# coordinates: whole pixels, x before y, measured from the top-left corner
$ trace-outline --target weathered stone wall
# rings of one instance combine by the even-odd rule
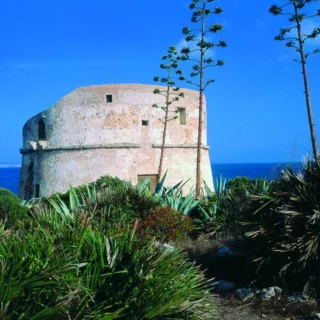
[[[153,89],[159,86],[141,85],[104,85],[79,88],[67,95],[52,107],[28,120],[23,129],[23,156],[19,194],[22,199],[35,195],[37,184],[41,195],[46,195],[56,192],[65,192],[69,187],[91,182],[104,175],[108,174],[137,183],[137,175],[144,174],[157,174],[159,162],[163,125],[159,118],[163,118],[164,113],[161,109],[151,108],[153,103],[163,104],[163,96],[153,95]],[[164,170],[168,169],[167,184],[174,184],[181,180],[191,179],[186,189],[195,183],[198,103],[198,93],[194,91],[183,89],[185,97],[172,105],[172,109],[181,108],[186,108],[187,120],[185,125],[181,124],[179,118],[169,122],[164,163]],[[211,188],[213,188],[211,169],[208,150],[206,146],[206,125],[204,122],[203,146],[203,177]],[[39,124],[41,120],[44,124],[46,138],[39,141]],[[106,95],[112,95],[112,102],[106,102]],[[148,126],[142,125],[142,120],[149,120]]]

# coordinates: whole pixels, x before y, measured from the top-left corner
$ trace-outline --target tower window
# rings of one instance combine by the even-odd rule
[[[182,125],[186,125],[186,109],[184,108],[178,108],[179,114],[180,124]]]
[[[38,127],[38,140],[46,140],[46,129],[44,120],[40,119],[42,120],[39,120]]]
[[[106,94],[106,102],[108,103],[112,103],[112,95],[108,94],[107,96]]]
[[[142,120],[142,125],[144,126],[148,126],[149,124],[149,120]]]

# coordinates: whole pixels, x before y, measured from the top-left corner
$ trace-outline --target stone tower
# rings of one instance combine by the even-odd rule
[[[161,109],[151,108],[153,103],[164,104],[163,97],[153,94],[153,90],[160,86],[130,84],[90,86],[79,88],[67,95],[50,108],[36,115],[27,121],[23,128],[22,164],[19,191],[20,198],[25,199],[47,195],[57,192],[66,192],[70,186],[76,186],[92,182],[105,175],[116,176],[136,184],[146,178],[150,178],[152,183],[156,182],[159,162],[163,125],[160,119],[165,115]],[[185,89],[181,89],[185,96],[170,107],[178,110],[178,118],[169,122],[168,127],[163,169],[168,170],[166,185],[173,185],[182,180],[190,179],[185,188],[186,192],[195,185],[196,163],[196,153],[198,114],[198,92]],[[206,137],[206,109],[204,105],[202,177],[213,191],[213,181]]]

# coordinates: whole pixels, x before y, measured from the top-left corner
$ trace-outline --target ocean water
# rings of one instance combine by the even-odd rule
[[[280,177],[281,171],[288,168],[292,168],[294,171],[298,171],[302,170],[302,163],[298,163],[294,162],[295,163],[248,163],[226,164],[212,164],[212,169],[214,180],[219,179],[220,176],[228,180],[234,178],[238,176],[246,176],[252,179],[263,178],[268,180],[277,179]]]
[[[242,164],[212,164],[212,169],[214,180],[219,179],[220,175],[228,180],[234,178],[238,176],[246,176],[252,179],[255,179],[261,177],[269,180],[279,178],[281,170],[290,167],[297,171],[302,169],[301,163],[244,163]],[[16,194],[18,193],[19,179],[20,173],[20,168],[6,168],[0,167],[0,188],[4,188],[8,189],[12,191]]]
[[[20,176],[20,168],[18,167],[6,168],[0,167],[0,188],[5,188],[10,190],[16,194],[18,193],[19,180]]]

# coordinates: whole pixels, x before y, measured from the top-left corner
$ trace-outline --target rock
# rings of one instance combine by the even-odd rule
[[[299,301],[299,303],[308,308],[316,308],[317,306],[317,301],[312,299],[304,299],[301,301]]]
[[[311,315],[311,319],[314,320],[320,320],[320,313],[313,312]]]
[[[262,290],[259,294],[259,298],[262,300],[270,300],[276,297],[276,295],[275,291],[273,287],[268,287],[270,288],[266,288]]]
[[[289,303],[302,302],[304,300],[302,296],[298,294],[297,295],[293,295],[291,296],[287,295],[286,297],[286,301]]]
[[[273,299],[277,297],[282,293],[282,289],[276,286],[272,287],[266,288],[262,290],[258,293],[259,298],[262,300],[269,300]]]
[[[233,254],[233,252],[229,247],[225,246],[223,247],[221,247],[217,252],[217,256],[228,256]]]
[[[240,288],[235,291],[235,296],[236,294],[237,299],[242,300],[248,300],[254,297],[255,296],[254,292],[250,289]]]
[[[276,296],[279,296],[283,291],[280,287],[276,286],[273,286]]]
[[[231,282],[229,282],[225,280],[220,280],[219,282],[218,280],[217,286],[217,288],[216,286],[218,292],[221,293],[225,293],[234,289],[235,288],[235,284]]]

